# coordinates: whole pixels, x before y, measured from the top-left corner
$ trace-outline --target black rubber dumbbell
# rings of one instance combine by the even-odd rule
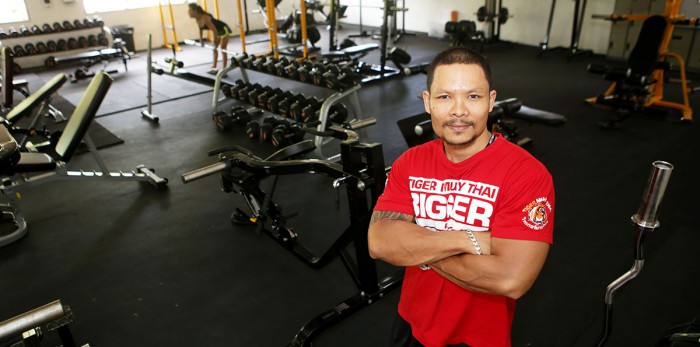
[[[101,46],[108,46],[109,42],[109,41],[105,35],[101,33],[97,35],[98,44]]]
[[[87,28],[91,28],[95,27],[95,24],[94,19],[86,18],[84,19],[83,20],[83,25]]]
[[[85,29],[85,25],[84,24],[81,20],[77,19],[73,21],[73,26],[76,30],[79,29]]]
[[[15,45],[13,48],[13,52],[16,57],[21,57],[26,55],[26,53],[23,46],[19,45]]]
[[[230,61],[232,66],[235,67],[240,67],[243,60],[248,58],[248,54],[244,52],[240,55],[234,56],[231,57]]]
[[[273,74],[275,73],[275,65],[280,61],[276,58],[274,57],[269,57],[265,63],[263,64],[263,68],[259,70],[262,72],[265,72]]]
[[[252,69],[252,62],[257,58],[255,54],[253,54],[245,58],[240,61],[240,66],[245,68]]]
[[[5,29],[0,28],[0,39],[6,39],[10,36],[3,30]]]
[[[274,129],[280,125],[290,125],[290,123],[283,119],[279,119],[273,116],[269,116],[264,118],[262,123],[259,128],[259,140],[262,142],[270,142],[272,137],[272,133]]]
[[[54,30],[52,26],[50,24],[46,23],[44,25],[43,23],[42,29],[43,33],[50,33],[54,32]]]
[[[291,111],[291,106],[295,103],[300,101],[303,102],[307,99],[303,94],[299,93],[290,98],[286,98],[279,102],[278,107],[278,114],[286,118],[293,118]]]
[[[324,64],[319,63],[314,66],[314,70],[310,72],[310,75],[314,84],[318,86],[322,86],[324,84],[323,75],[325,73],[326,67]]]
[[[305,133],[299,125],[295,123],[291,123],[287,124],[280,124],[275,127],[272,132],[271,137],[271,142],[274,147],[279,148],[285,147],[301,141],[304,137]]]
[[[67,46],[69,50],[75,49],[79,48],[79,45],[77,39],[72,37],[67,40]]]
[[[298,77],[297,77],[299,81],[306,83],[312,83],[311,73],[313,69],[313,63],[307,60],[306,60],[302,62],[301,62],[299,67],[297,71]]]
[[[285,72],[285,67],[291,62],[285,57],[283,57],[279,59],[279,60],[274,66],[274,73],[278,76],[284,76]]]
[[[39,35],[44,33],[42,29],[37,25],[32,25],[30,29],[32,35]]]
[[[288,117],[293,119],[298,122],[303,122],[302,110],[311,103],[321,104],[317,97],[312,97],[310,98],[306,98],[302,100],[298,100],[290,106],[289,111],[289,115]]]
[[[252,64],[252,69],[259,71],[264,71],[265,67],[265,65],[267,62],[268,58],[265,56],[259,56]]]
[[[57,42],[52,40],[50,40],[46,42],[46,45],[48,52],[54,52],[58,50]]]
[[[88,46],[91,47],[95,47],[99,45],[99,44],[98,40],[96,36],[91,34],[87,37],[88,41]]]
[[[240,100],[239,97],[239,91],[244,88],[246,88],[250,86],[250,84],[239,79],[230,87],[229,93],[231,98]]]
[[[280,88],[276,88],[272,90],[258,95],[258,99],[256,105],[257,105],[262,108],[268,109],[268,100],[272,97],[276,95],[283,95],[284,93]]]
[[[19,32],[20,36],[31,36],[32,34],[32,33],[29,28],[25,25],[21,25],[19,28]]]
[[[63,31],[70,31],[75,29],[75,28],[71,22],[66,20],[62,23]]]
[[[338,74],[324,74],[325,84],[328,88],[341,91],[353,86],[357,83],[357,75],[349,68],[345,67],[340,70]]]
[[[89,42],[86,36],[80,36],[78,39],[78,44],[79,48],[85,48],[89,47]]]
[[[260,103],[259,102],[259,96],[266,93],[270,92],[274,89],[273,88],[269,86],[264,86],[263,88],[254,90],[248,94],[248,100],[247,102],[252,105],[259,107],[262,107]]]
[[[280,95],[278,94],[273,96],[268,99],[267,104],[267,110],[273,113],[278,114],[279,112],[279,105],[283,100],[294,97],[293,93],[289,91],[285,91],[284,93]]]
[[[219,88],[226,98],[231,98],[231,88],[233,86],[227,83],[222,83]]]
[[[297,80],[299,75],[298,70],[301,66],[299,62],[295,60],[292,60],[288,65],[284,67],[284,71],[283,76],[284,77],[291,79]]]
[[[216,129],[220,131],[228,131],[231,127],[232,124],[230,115],[223,111],[218,111],[213,114],[212,115],[212,121]]]
[[[57,22],[55,22],[54,24],[53,22],[52,28],[54,32],[60,32],[64,31],[64,29],[61,23]]]
[[[37,54],[37,50],[35,46],[31,43],[28,43],[24,45],[24,48],[26,55],[32,55]]]
[[[20,33],[14,27],[10,27],[8,30],[8,35],[13,38],[20,37]]]
[[[37,42],[39,43],[36,43],[35,47],[38,54],[43,54],[48,52],[48,49],[46,44],[42,42]]]
[[[231,119],[233,125],[241,126],[245,126],[249,122],[250,122],[253,116],[262,114],[262,110],[254,107],[252,108],[246,108],[240,104],[239,106],[235,106],[231,108]]]
[[[314,97],[307,100],[307,105],[302,109],[301,116],[302,122],[307,123],[311,122],[316,120],[317,114],[320,109],[322,105],[321,101]]]
[[[328,112],[326,124],[334,123],[335,124],[342,124],[347,121],[348,113],[347,108],[342,104],[337,104],[331,105]],[[320,120],[320,107],[315,113],[312,120]]]
[[[337,78],[340,74],[340,68],[335,64],[329,64],[329,65],[325,67],[325,71],[322,75],[323,79],[323,83],[320,84],[323,86],[327,86],[327,80],[330,79],[337,79]]]
[[[238,100],[242,101],[247,103],[249,99],[249,93],[250,93],[255,90],[262,89],[262,87],[259,83],[255,83],[255,84],[249,86],[238,90]]]
[[[255,121],[248,121],[245,126],[245,132],[247,136],[250,140],[255,140],[259,138],[260,132],[260,126],[259,122]]]
[[[68,47],[67,40],[63,39],[60,39],[56,41],[57,47],[57,51],[63,51],[68,50]]]

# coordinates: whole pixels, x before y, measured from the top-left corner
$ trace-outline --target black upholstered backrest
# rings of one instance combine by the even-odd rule
[[[29,116],[33,111],[37,107],[44,101],[48,99],[52,95],[68,80],[66,74],[60,73],[47,82],[35,92],[20,102],[14,107],[11,110],[4,118],[11,123],[22,117]],[[13,88],[11,86],[5,86],[6,87]]]
[[[55,147],[55,152],[62,161],[69,161],[80,144],[97,112],[113,80],[106,72],[99,72],[94,76],[73,113],[67,123]]]
[[[658,61],[661,45],[664,38],[667,22],[666,18],[660,15],[653,15],[644,20],[636,43],[628,58],[628,64],[632,74],[644,76],[650,75],[653,71]]]

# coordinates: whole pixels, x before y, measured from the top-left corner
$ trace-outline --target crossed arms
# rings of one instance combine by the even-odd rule
[[[477,255],[473,245],[464,231],[447,231],[433,232],[414,223],[414,216],[388,211],[374,211],[370,224],[368,236],[370,254],[373,258],[383,260],[397,266],[411,266],[428,265],[441,276],[466,289],[496,295],[500,295],[516,299],[522,296],[531,287],[544,264],[550,245],[546,242],[495,238],[491,238],[490,232],[473,232],[482,249],[482,255]]]

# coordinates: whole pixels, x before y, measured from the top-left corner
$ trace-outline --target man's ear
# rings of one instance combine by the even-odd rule
[[[423,91],[422,95],[425,111],[426,113],[430,114],[430,95],[429,91],[425,90],[427,91]]]
[[[489,112],[493,111],[494,103],[495,105],[496,97],[497,93],[496,90],[491,90],[489,93],[489,100],[490,98],[489,104],[490,102]]]

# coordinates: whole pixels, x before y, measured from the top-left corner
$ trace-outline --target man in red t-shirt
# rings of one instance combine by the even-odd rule
[[[457,47],[440,53],[428,69],[428,90],[422,93],[426,112],[431,114],[432,126],[438,139],[410,149],[396,160],[389,175],[386,187],[374,210],[368,236],[371,256],[406,268],[397,318],[392,334],[392,347],[444,346],[507,347],[511,345],[510,332],[516,300],[532,286],[544,263],[552,240],[554,209],[554,190],[551,176],[544,166],[527,152],[487,129],[487,120],[496,98],[496,91],[492,89],[490,67],[483,56],[467,48]]]

